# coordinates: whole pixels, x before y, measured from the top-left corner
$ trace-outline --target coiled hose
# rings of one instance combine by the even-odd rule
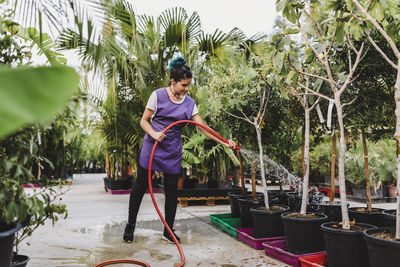
[[[159,142],[157,140],[153,147],[150,158],[148,170],[148,182],[150,194],[153,204],[159,216],[165,227],[174,241],[177,247],[181,257],[181,262],[175,267],[181,267],[185,265],[185,257],[182,249],[171,229],[168,225],[161,213],[156,202],[153,191],[151,180],[151,170],[154,153]],[[189,123],[194,124],[206,130],[224,142],[229,143],[229,141],[222,137],[214,131],[208,127],[193,121],[187,120],[181,120],[173,123],[166,127],[162,132],[163,134],[169,130],[169,129],[178,124],[185,123]],[[137,260],[125,259],[120,260],[112,260],[103,262],[94,266],[96,267],[100,267],[113,264],[126,263],[135,264],[140,266],[151,267],[149,263]],[[240,150],[240,147],[236,146],[236,149]]]

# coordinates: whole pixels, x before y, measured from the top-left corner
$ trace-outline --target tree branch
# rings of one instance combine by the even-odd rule
[[[358,96],[354,98],[354,99],[347,103],[342,104],[342,108],[343,107],[353,104],[358,98]]]
[[[370,42],[374,47],[382,56],[391,66],[397,70],[398,68],[396,64],[392,61],[389,58],[383,51],[376,43],[369,34],[370,33],[366,33],[367,37]]]
[[[247,118],[244,118],[233,114],[225,110],[225,109],[222,108],[220,109],[229,115],[238,119],[240,119],[248,122],[252,124],[254,123],[252,122]]]
[[[311,93],[311,95],[315,95],[325,99],[329,101],[330,100],[332,99],[328,97],[309,88],[298,82],[296,83],[302,88],[310,91]]]
[[[330,81],[330,80],[322,76],[317,75],[304,72],[297,69],[292,63],[288,57],[288,59],[289,63],[291,67],[292,67],[294,71],[298,72],[300,74],[308,76],[314,78],[321,79],[329,83]]]
[[[367,20],[371,22],[380,33],[383,36],[390,46],[398,60],[400,60],[400,52],[397,48],[395,43],[381,26],[368,12],[367,10],[362,7],[362,5],[357,1],[359,0],[352,0],[353,2],[361,12],[361,13],[365,15]]]

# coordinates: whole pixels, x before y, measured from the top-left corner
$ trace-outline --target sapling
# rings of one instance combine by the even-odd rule
[[[259,156],[261,176],[262,183],[264,195],[265,208],[269,211],[270,207],[268,197],[268,189],[265,177],[265,168],[263,158],[263,151],[261,130],[261,126],[264,121],[265,115],[270,97],[272,87],[267,80],[260,71],[258,74],[260,78],[264,81],[265,85],[262,91],[260,91],[260,105],[257,114],[254,118],[253,121],[249,119],[249,117],[242,112],[243,117],[235,115],[223,109],[222,110],[231,116],[245,121],[251,124],[255,127],[257,138],[257,143],[259,151]]]
[[[399,14],[399,7],[393,2],[383,2],[375,3],[381,12],[375,12],[374,16],[370,9],[371,1],[366,1],[366,8],[357,0],[351,0],[361,14],[358,17],[356,13],[351,15],[361,21],[365,21],[370,22],[364,24],[367,28],[364,32],[369,41],[382,56],[397,72],[396,81],[394,85],[395,93],[394,97],[396,105],[395,113],[396,119],[396,124],[394,136],[397,146],[397,150],[399,150],[400,132],[400,51],[396,45],[399,40],[395,40],[395,35],[389,35],[388,30],[393,31],[393,27],[397,27],[397,32],[399,29],[399,24],[387,21],[384,14],[385,11],[392,15],[395,19]],[[397,152],[396,170],[397,188],[396,194],[397,198],[397,207],[396,230],[395,239],[400,241],[400,156]],[[376,29],[384,39],[390,47],[397,62],[393,62],[378,45],[373,39],[370,34],[370,30],[369,28]]]
[[[283,11],[283,15],[296,26],[306,44],[304,54],[305,60],[303,66],[290,65],[293,69],[288,76],[298,75],[321,81],[326,87],[330,91],[328,95],[318,88],[312,88],[303,82],[298,80],[294,83],[296,87],[301,88],[309,94],[317,96],[327,100],[336,107],[338,126],[339,124],[339,160],[338,160],[340,196],[341,202],[343,229],[350,229],[350,225],[347,207],[345,184],[344,162],[346,149],[344,135],[343,108],[353,103],[355,99],[347,103],[342,103],[341,97],[348,87],[356,78],[355,73],[363,56],[364,46],[363,41],[356,47],[350,34],[345,34],[341,17],[347,15],[342,11],[334,12],[326,12],[326,1],[299,1],[278,1],[277,5],[278,9],[287,8]],[[346,51],[348,55],[348,63],[341,62],[337,55],[338,49]]]
[[[302,153],[304,154],[302,165],[304,170],[303,174],[302,193],[302,200],[301,205],[300,214],[306,214],[308,198],[309,174],[310,167],[309,160],[310,135],[310,113],[318,104],[321,98],[319,97],[310,107],[309,98],[310,94],[308,89],[306,89],[304,93],[299,92],[291,83],[292,82],[288,81],[287,82],[288,87],[286,88],[292,95],[296,97],[304,109],[304,148]],[[307,88],[309,87],[308,80],[307,78]]]

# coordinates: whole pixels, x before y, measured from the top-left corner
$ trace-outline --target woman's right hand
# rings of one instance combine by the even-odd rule
[[[162,140],[167,136],[161,132],[154,132],[151,137],[155,140],[159,142],[160,142],[164,141]]]

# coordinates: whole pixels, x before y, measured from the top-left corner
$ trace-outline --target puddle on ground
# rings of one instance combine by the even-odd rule
[[[138,222],[136,227],[134,241],[133,243],[129,244],[122,242],[122,236],[125,226],[125,222],[116,223],[93,227],[86,227],[74,230],[76,232],[95,235],[102,240],[102,245],[98,247],[95,251],[87,251],[87,256],[77,258],[74,263],[79,264],[89,263],[93,264],[113,259],[137,259],[142,260],[149,259],[149,263],[153,266],[154,262],[163,263],[170,266],[174,259],[180,261],[179,253],[174,245],[161,240],[162,232],[164,227],[161,221],[147,221],[145,222]],[[207,251],[207,244],[212,236],[210,229],[216,231],[210,224],[204,223],[208,218],[200,220],[197,218],[178,220],[175,223],[175,229],[180,235],[185,246],[190,246],[197,245],[202,251]],[[228,264],[223,267],[236,267],[238,266]],[[69,250],[74,248],[63,247]],[[163,250],[166,246],[167,251]],[[71,263],[70,259],[68,262]]]
[[[117,222],[109,224],[96,225],[74,229],[63,233],[59,238],[66,241],[63,246],[52,245],[57,252],[64,251],[53,258],[47,258],[50,266],[58,266],[79,267],[84,266],[91,267],[101,262],[118,259],[133,259],[147,262],[153,267],[166,267],[173,266],[180,262],[180,255],[175,245],[161,240],[162,232],[164,227],[161,221],[137,222],[134,242],[129,244],[122,242],[122,236],[126,222]],[[268,266],[269,260],[265,258],[263,251],[257,251],[240,242],[225,232],[210,224],[209,218],[195,218],[176,220],[175,225],[176,232],[183,239],[181,244],[186,258],[186,266],[208,267],[212,266],[219,267],[243,267],[248,266],[263,267]],[[82,239],[77,247],[76,241],[69,241],[78,237]],[[111,266],[135,266],[130,264],[119,264]],[[36,259],[41,259],[38,254]]]

